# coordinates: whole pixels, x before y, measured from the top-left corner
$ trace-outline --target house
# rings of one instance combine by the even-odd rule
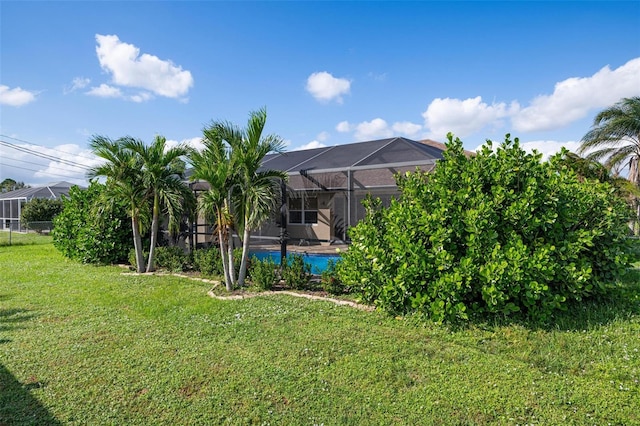
[[[63,195],[68,195],[70,189],[74,184],[62,181],[63,182],[52,183],[45,186],[38,187],[24,188],[0,194],[0,229],[11,229],[17,231],[23,230],[20,220],[23,204],[35,198],[54,199],[59,199]]]
[[[401,137],[390,138],[328,147],[269,154],[264,159],[262,168],[284,171],[288,174],[286,202],[261,229],[252,234],[252,242],[272,242],[281,238],[281,233],[285,228],[287,237],[291,243],[322,243],[327,244],[348,239],[347,230],[366,216],[362,202],[368,194],[381,199],[384,205],[399,194],[395,179],[396,174],[414,170],[431,171],[444,152],[446,146],[433,141],[416,141]],[[195,227],[196,243],[203,244],[211,240],[212,227],[199,220]],[[202,182],[194,182],[192,187],[196,190],[206,189]]]

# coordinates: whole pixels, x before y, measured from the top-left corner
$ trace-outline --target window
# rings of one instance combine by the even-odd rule
[[[317,197],[313,196],[303,196],[299,198],[290,198],[288,202],[289,212],[289,224],[317,224],[318,220],[318,204]]]

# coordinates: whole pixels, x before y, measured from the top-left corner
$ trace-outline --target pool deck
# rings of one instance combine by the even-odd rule
[[[324,243],[319,244],[317,243],[307,243],[303,241],[302,243],[289,243],[287,246],[287,252],[296,253],[321,254],[334,254],[347,251],[349,246],[347,244],[339,243],[332,244]],[[251,248],[256,250],[271,251],[280,251],[280,243],[253,243],[252,241]]]

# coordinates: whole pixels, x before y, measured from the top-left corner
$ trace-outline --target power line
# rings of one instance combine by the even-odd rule
[[[45,165],[43,164],[15,158],[11,158],[3,157],[3,159],[8,160],[15,161],[23,163],[31,164],[39,166],[48,168],[49,169],[53,169],[65,171],[69,171],[66,169],[57,167],[49,165]]]
[[[0,139],[0,145],[33,155],[53,161],[56,161],[61,163],[67,165],[80,168],[87,170],[91,170],[91,167],[77,163],[57,157],[50,155],[41,153],[31,149],[19,146],[9,142]]]
[[[43,171],[37,170],[17,166],[3,163],[0,162],[0,165],[5,167],[9,167],[19,169],[33,172],[37,172],[44,173]],[[82,178],[75,178],[67,175],[63,175],[54,173],[46,172],[47,175],[56,176],[74,180],[85,180]]]
[[[0,134],[0,137],[13,140],[19,142],[45,149],[46,149],[64,154],[68,154],[68,153],[41,145],[37,144],[21,139],[2,134]],[[96,157],[91,157],[80,154],[75,154],[76,156],[90,160],[94,160],[95,158]]]

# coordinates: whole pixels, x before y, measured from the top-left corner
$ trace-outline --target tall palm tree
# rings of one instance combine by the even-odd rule
[[[232,252],[233,248],[230,238],[231,229],[233,222],[228,202],[228,195],[234,184],[234,170],[230,156],[230,151],[213,126],[203,130],[204,135],[203,142],[205,147],[202,151],[192,150],[189,156],[193,169],[193,173],[189,179],[194,180],[203,180],[209,184],[209,189],[200,195],[198,201],[198,211],[207,218],[215,223],[218,234],[218,241],[222,260],[226,289],[231,292],[235,284]],[[231,250],[231,258],[228,254],[229,246]]]
[[[136,259],[136,268],[139,273],[144,272],[144,260],[141,235],[146,225],[149,215],[148,191],[146,189],[141,171],[142,167],[141,158],[124,146],[133,139],[126,137],[114,141],[102,136],[93,136],[89,143],[95,155],[107,161],[102,164],[92,168],[88,173],[88,178],[103,177],[107,178],[105,195],[111,200],[120,199],[128,200],[128,213],[132,221],[132,230]]]
[[[151,144],[147,146],[140,140],[131,138],[126,140],[123,146],[139,157],[142,165],[142,173],[144,184],[152,201],[152,215],[150,247],[146,271],[151,273],[154,269],[155,249],[157,244],[160,221],[160,214],[163,207],[168,216],[168,224],[170,230],[178,227],[183,212],[190,206],[194,204],[193,195],[188,186],[184,184],[182,177],[184,170],[184,163],[180,158],[187,155],[189,151],[186,145],[182,144],[167,149],[165,137],[157,135]]]
[[[610,170],[618,170],[622,168],[629,167],[628,179],[637,186],[640,181],[640,170],[638,166],[640,159],[640,97],[623,98],[623,99],[611,107],[604,110],[597,114],[594,120],[592,129],[583,137],[578,153],[582,154],[591,151],[586,157],[595,160],[604,160],[604,165]]]
[[[593,128],[583,137],[581,146],[578,152],[583,153],[596,149],[588,154],[587,158],[595,160],[604,160],[604,165],[610,170],[616,171],[628,167],[628,180],[636,187],[640,185],[640,96],[624,98],[611,107],[600,112],[594,119]],[[637,197],[634,199],[637,217],[636,222],[640,219],[640,203]]]
[[[251,232],[259,227],[269,216],[276,204],[280,190],[279,181],[287,179],[287,174],[282,171],[261,169],[263,159],[269,152],[281,152],[285,146],[282,138],[273,134],[263,136],[267,115],[265,108],[250,113],[246,129],[242,129],[228,123],[218,123],[216,130],[221,137],[230,145],[235,172],[237,177],[236,205],[239,230],[242,234],[242,256],[237,285],[243,286],[246,276]]]

